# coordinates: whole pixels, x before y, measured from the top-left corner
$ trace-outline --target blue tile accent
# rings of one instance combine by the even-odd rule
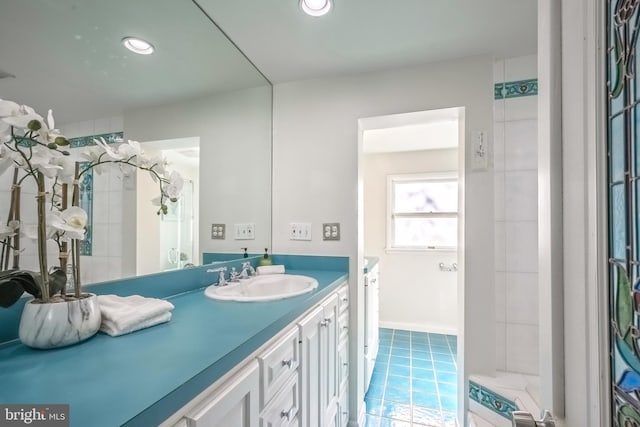
[[[529,79],[523,80],[509,82],[497,83],[494,86],[494,98],[495,100],[514,98],[526,96],[534,96],[538,94],[538,79]]]
[[[453,384],[457,384],[457,374],[448,372],[436,371],[436,377],[439,383],[440,382],[445,382]]]
[[[457,395],[457,384],[444,382],[438,382],[437,384],[439,393],[442,395],[453,395],[453,396]]]
[[[427,360],[431,361],[431,353],[428,351],[416,350],[412,350],[411,355],[412,359],[418,359]]]
[[[439,360],[434,361],[434,368],[439,371],[456,373],[457,371],[455,364]]]
[[[82,147],[95,146],[94,139],[98,139],[102,138],[109,144],[118,143],[123,142],[124,138],[123,132],[112,132],[114,133],[101,134],[85,136],[83,137],[69,138],[70,148],[77,148]]]
[[[412,367],[412,378],[416,379],[421,380],[435,381],[435,374],[433,370],[429,369],[418,369],[414,367],[413,369]]]
[[[410,402],[411,396],[411,391],[410,387],[398,387],[392,386],[392,384],[388,382],[384,395],[384,403],[389,401],[402,403],[403,402]],[[409,383],[410,383],[410,379],[406,378]],[[382,414],[386,417],[387,415]]]
[[[515,402],[505,398],[490,390],[481,386],[473,381],[469,381],[469,397],[478,403],[490,409],[499,415],[511,421],[511,415],[513,411],[518,410],[518,408]]]
[[[79,251],[82,256],[92,256],[93,228],[93,201],[94,179],[93,169],[90,169],[81,176],[79,184],[79,207],[83,209],[87,214],[87,221],[84,241],[83,240],[79,242]],[[81,162],[79,165],[80,171],[84,170],[89,166],[90,162]]]
[[[446,395],[441,392],[440,397],[440,403],[443,411],[451,412],[455,412],[457,409],[457,396],[453,395]]]

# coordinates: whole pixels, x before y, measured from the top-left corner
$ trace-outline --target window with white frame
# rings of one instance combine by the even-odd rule
[[[398,175],[388,176],[388,213],[387,240],[389,249],[419,250],[424,249],[453,249],[457,247],[458,205],[458,185],[456,173],[444,174]]]

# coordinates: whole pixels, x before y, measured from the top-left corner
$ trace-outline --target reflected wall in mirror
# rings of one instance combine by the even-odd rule
[[[241,248],[248,247],[250,252],[260,252],[271,245],[271,120],[272,88],[267,80],[216,26],[194,0],[118,0],[107,2],[96,0],[24,0],[3,5],[0,17],[0,76],[0,98],[31,106],[44,116],[52,108],[57,126],[69,139],[124,132],[124,139],[139,140],[145,153],[162,152],[187,178],[185,196],[165,219],[158,217],[148,192],[149,180],[145,174],[124,175],[117,168],[93,176],[92,252],[81,261],[84,284],[181,267],[189,263],[200,264],[203,252],[242,253]],[[125,36],[139,36],[154,44],[155,54],[137,55],[125,50],[121,42]],[[8,171],[0,176],[0,220],[4,222],[8,207],[12,172]],[[35,203],[28,202],[36,190],[25,183],[22,218],[24,225],[36,223]],[[236,240],[233,231],[237,223],[255,223],[255,239]],[[20,268],[37,270],[35,243],[25,246]],[[211,240],[212,223],[227,225],[226,240]],[[57,246],[50,244],[49,265],[55,265]],[[72,155],[78,155],[82,148],[72,148]]]

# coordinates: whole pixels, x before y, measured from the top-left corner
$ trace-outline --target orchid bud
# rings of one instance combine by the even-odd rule
[[[40,121],[35,119],[28,122],[28,129],[32,130],[33,131],[37,131],[41,129],[42,125]]]
[[[60,151],[63,155],[68,156],[70,155],[70,152],[66,151]]]
[[[58,146],[54,143],[48,143],[47,146],[49,149],[56,149],[57,147]]]
[[[56,137],[54,142],[59,146],[65,146],[69,145],[69,142],[65,137],[59,136],[57,137]]]
[[[170,198],[170,201],[174,203],[175,203],[179,200],[176,198]]]

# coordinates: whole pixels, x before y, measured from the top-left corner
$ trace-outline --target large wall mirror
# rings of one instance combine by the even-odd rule
[[[4,4],[0,16],[0,98],[31,106],[44,116],[52,108],[57,126],[73,142],[72,155],[77,157],[98,135],[117,144],[119,139],[139,141],[145,153],[161,154],[186,178],[182,197],[163,219],[156,215],[157,207],[151,204],[156,188],[147,173],[125,174],[117,168],[94,174],[82,189],[91,209],[90,240],[81,260],[84,284],[201,264],[203,253],[235,253],[241,256],[243,247],[256,254],[271,246],[271,152],[272,86],[215,24],[215,12],[191,0],[23,0]],[[156,50],[150,55],[137,55],[125,49],[121,39],[130,36],[139,37],[151,42]],[[0,177],[0,220],[5,221],[12,175],[9,170]],[[22,216],[24,224],[35,223],[35,205],[27,196],[35,190],[25,183]],[[35,243],[23,251],[20,268],[37,270]],[[51,246],[49,264],[55,264],[57,247]],[[224,237],[219,228],[213,233],[212,224],[225,224]]]

